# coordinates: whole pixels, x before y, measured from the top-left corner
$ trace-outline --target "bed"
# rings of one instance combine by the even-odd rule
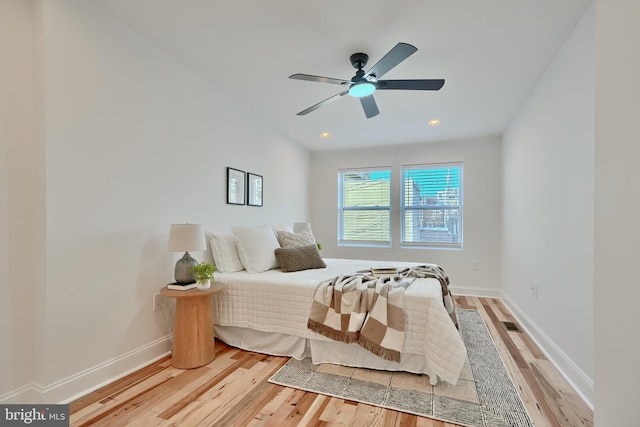
[[[232,346],[251,351],[300,359],[311,357],[313,364],[326,363],[374,369],[409,372],[429,375],[432,385],[442,380],[455,385],[466,359],[466,350],[459,333],[443,303],[442,287],[438,280],[431,278],[415,278],[404,292],[404,302],[405,330],[399,362],[387,360],[377,356],[357,344],[335,341],[307,328],[315,293],[321,283],[342,275],[355,274],[376,267],[390,267],[404,268],[424,265],[419,263],[323,258],[326,268],[312,268],[299,271],[285,272],[280,268],[270,268],[265,271],[253,272],[245,270],[215,273],[214,287],[221,287],[223,291],[213,296],[214,328],[216,337]]]

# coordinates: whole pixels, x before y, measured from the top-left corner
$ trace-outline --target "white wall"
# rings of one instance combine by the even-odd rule
[[[503,199],[502,288],[512,308],[529,323],[530,330],[585,396],[591,401],[593,390],[593,202],[594,158],[595,8],[592,5],[511,122],[503,137]],[[537,297],[530,293],[531,281],[538,285]]]
[[[203,223],[207,228],[224,231],[237,224],[252,225],[305,219],[308,215],[305,199],[291,196],[306,194],[309,154],[156,47],[104,12],[81,0],[48,0],[34,2],[42,20],[32,15],[42,67],[35,66],[36,82],[24,91],[37,90],[41,83],[43,100],[34,110],[42,109],[42,143],[35,155],[42,158],[46,184],[39,184],[32,193],[43,196],[43,209],[23,209],[25,204],[3,205],[1,231],[6,234],[18,218],[33,216],[47,228],[23,253],[42,249],[45,268],[35,288],[37,312],[8,314],[11,332],[24,330],[26,336],[38,339],[35,351],[23,344],[24,353],[41,355],[34,364],[28,358],[8,360],[11,355],[3,348],[0,369],[4,378],[14,372],[34,372],[32,380],[42,402],[61,401],[137,366],[169,349],[167,324],[161,312],[152,312],[152,294],[172,279],[176,255],[166,252],[169,224],[179,222]],[[263,208],[226,205],[226,166],[264,175]],[[0,397],[30,381],[24,374],[11,383],[2,381]],[[17,199],[21,192],[5,185],[12,179],[4,179],[0,197]],[[8,161],[18,158],[22,149],[15,137],[3,150],[19,150]],[[3,264],[13,261],[7,244],[0,245]],[[28,112],[21,115],[26,129],[14,131],[29,136]],[[14,306],[21,302],[22,290],[3,305]],[[7,84],[24,83],[15,71]],[[29,330],[33,318],[37,319],[34,333]],[[28,31],[28,25],[13,34]],[[18,162],[10,170],[21,170]]]
[[[638,398],[640,341],[638,337],[640,289],[638,270],[640,231],[640,170],[638,166],[640,151],[638,124],[640,112],[640,59],[638,48],[640,37],[640,2],[625,0],[597,0],[596,38],[597,58],[595,148],[595,301],[595,426],[629,426],[638,424]]]
[[[384,260],[400,260],[437,263],[447,270],[452,284],[452,289],[472,293],[480,291],[484,293],[497,291],[499,287],[501,191],[501,145],[498,137],[464,140],[351,150],[337,150],[313,152],[311,158],[310,195],[311,219],[314,233],[323,246],[323,255],[327,257],[339,257]],[[392,216],[392,249],[337,246],[337,224],[338,216],[337,205],[338,173],[340,169],[380,166],[391,166],[392,180],[392,206],[400,206],[400,172],[402,164],[438,163],[463,161],[463,183],[464,205],[463,220],[464,246],[462,250],[402,249],[399,243],[400,219],[397,208]],[[479,261],[480,270],[472,270],[473,260]]]
[[[227,228],[236,223],[291,221],[307,216],[325,245],[324,256],[343,255],[329,243],[334,238],[336,169],[362,166],[371,158],[343,152],[315,153],[310,181],[305,179],[309,156],[200,79],[117,22],[80,1],[0,0],[0,291],[0,401],[24,401],[34,381],[41,401],[58,401],[83,386],[95,386],[106,374],[119,375],[136,360],[131,354],[167,333],[160,314],[151,312],[150,295],[170,276],[174,257],[164,251],[170,222],[202,222],[211,228]],[[595,150],[595,210],[586,201],[590,193],[585,166],[589,149],[578,141],[592,126],[583,102],[565,102],[590,96],[593,68],[568,66],[566,47],[524,109],[532,110],[526,119],[520,114],[505,138],[505,163],[525,166],[519,155],[541,156],[541,167],[552,172],[570,171],[585,178],[576,202],[585,208],[563,232],[578,244],[560,246],[560,255],[572,268],[570,279],[555,286],[543,280],[538,300],[531,300],[526,287],[536,263],[520,264],[505,251],[502,257],[492,238],[500,235],[499,225],[488,224],[489,258],[482,252],[447,254],[436,251],[404,251],[394,248],[384,258],[437,259],[453,267],[460,282],[494,289],[502,258],[516,263],[503,272],[506,293],[534,321],[546,324],[545,316],[562,319],[543,330],[587,373],[594,362],[596,426],[631,425],[637,418],[633,411],[639,372],[634,368],[639,343],[632,334],[640,320],[635,306],[640,290],[635,271],[640,212],[636,158],[640,157],[636,126],[640,96],[640,59],[634,54],[640,35],[640,6],[630,1],[597,1],[597,56]],[[251,208],[224,205],[224,167],[229,165],[265,175],[265,208]],[[577,315],[585,319],[579,331],[591,322],[581,308],[589,306],[591,281],[595,292],[595,360],[591,362],[589,338],[561,342]],[[527,246],[542,247],[537,238],[519,245],[506,232],[521,236],[520,217],[538,219],[539,212],[527,213],[521,205],[520,214],[506,224],[504,246],[528,254]],[[501,185],[499,141],[481,142],[478,154],[490,167],[490,185]],[[569,43],[577,49],[575,62],[585,61],[584,28],[593,16],[591,9]],[[578,247],[590,232],[585,223],[590,211],[595,223],[595,262]],[[410,153],[388,149],[372,154],[372,162],[400,164]],[[438,161],[453,160],[439,144],[412,147]],[[516,197],[509,180],[520,176],[510,167],[504,178],[505,203]],[[579,151],[562,167],[546,161],[559,155],[566,160],[565,143]],[[292,206],[290,194],[304,194],[308,187],[313,193],[309,212],[301,199]],[[499,223],[501,214],[491,207],[501,199],[492,193],[483,208]],[[563,299],[548,305],[547,294],[558,289]],[[522,188],[539,192],[534,179],[524,180]],[[469,261],[478,256],[482,268],[470,273]],[[177,147],[186,147],[198,154],[186,158]],[[550,118],[534,130],[526,122]],[[580,288],[566,302],[566,286]],[[42,104],[41,85],[46,85],[46,105]],[[576,212],[574,203],[563,204],[567,212]],[[567,269],[550,260],[553,271]],[[584,347],[584,355],[576,355],[575,345]],[[321,165],[333,168],[327,173],[318,169]],[[47,117],[45,130],[37,120]],[[35,272],[32,265],[47,265]]]
[[[0,299],[0,393],[15,390],[32,382],[34,378],[34,312],[35,302],[32,298],[34,291],[34,270],[42,260],[37,258],[34,249],[35,229],[33,208],[35,195],[34,189],[36,161],[34,157],[35,141],[35,132],[33,72],[34,50],[33,23],[33,3],[19,0],[1,0],[0,5],[0,291],[2,295]]]

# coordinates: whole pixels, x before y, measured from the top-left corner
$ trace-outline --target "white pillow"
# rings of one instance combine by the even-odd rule
[[[225,273],[230,273],[240,271],[244,269],[244,267],[240,260],[236,243],[236,239],[232,233],[211,233],[210,243],[215,264],[218,271]]]
[[[207,245],[207,249],[204,251],[203,256],[203,262],[207,262],[215,265],[215,260],[213,257],[213,249],[211,243],[211,239],[213,236],[213,232],[209,231],[211,230],[206,229],[205,232],[205,240]]]
[[[276,236],[279,231],[284,231],[293,233],[294,231],[291,225],[290,225],[286,223],[281,223],[279,224],[275,224],[271,225],[271,227],[273,231]]]
[[[307,222],[295,222],[293,226],[293,232],[298,233],[302,231],[311,231],[311,224]]]
[[[274,250],[281,247],[280,246],[272,229],[269,225],[265,224],[257,227],[232,227],[238,250],[239,257],[245,269],[251,273],[257,273],[266,271],[278,267],[277,261]]]

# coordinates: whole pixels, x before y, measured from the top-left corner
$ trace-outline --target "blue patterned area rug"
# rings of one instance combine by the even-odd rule
[[[461,333],[467,349],[468,358],[456,387],[441,380],[435,387],[430,385],[428,376],[399,372],[379,371],[326,364],[313,365],[308,358],[301,361],[292,359],[270,378],[269,382],[284,386],[413,414],[465,426],[478,427],[532,427],[533,424],[499,355],[488,330],[479,313],[475,310],[457,309]]]

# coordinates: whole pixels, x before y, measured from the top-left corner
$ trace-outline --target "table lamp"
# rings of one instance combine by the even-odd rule
[[[186,252],[176,263],[174,276],[176,283],[183,284],[195,283],[195,279],[193,274],[190,269],[199,263],[189,253],[189,251],[202,251],[206,250],[206,244],[203,225],[198,224],[172,224],[170,230],[168,249],[171,252]]]

